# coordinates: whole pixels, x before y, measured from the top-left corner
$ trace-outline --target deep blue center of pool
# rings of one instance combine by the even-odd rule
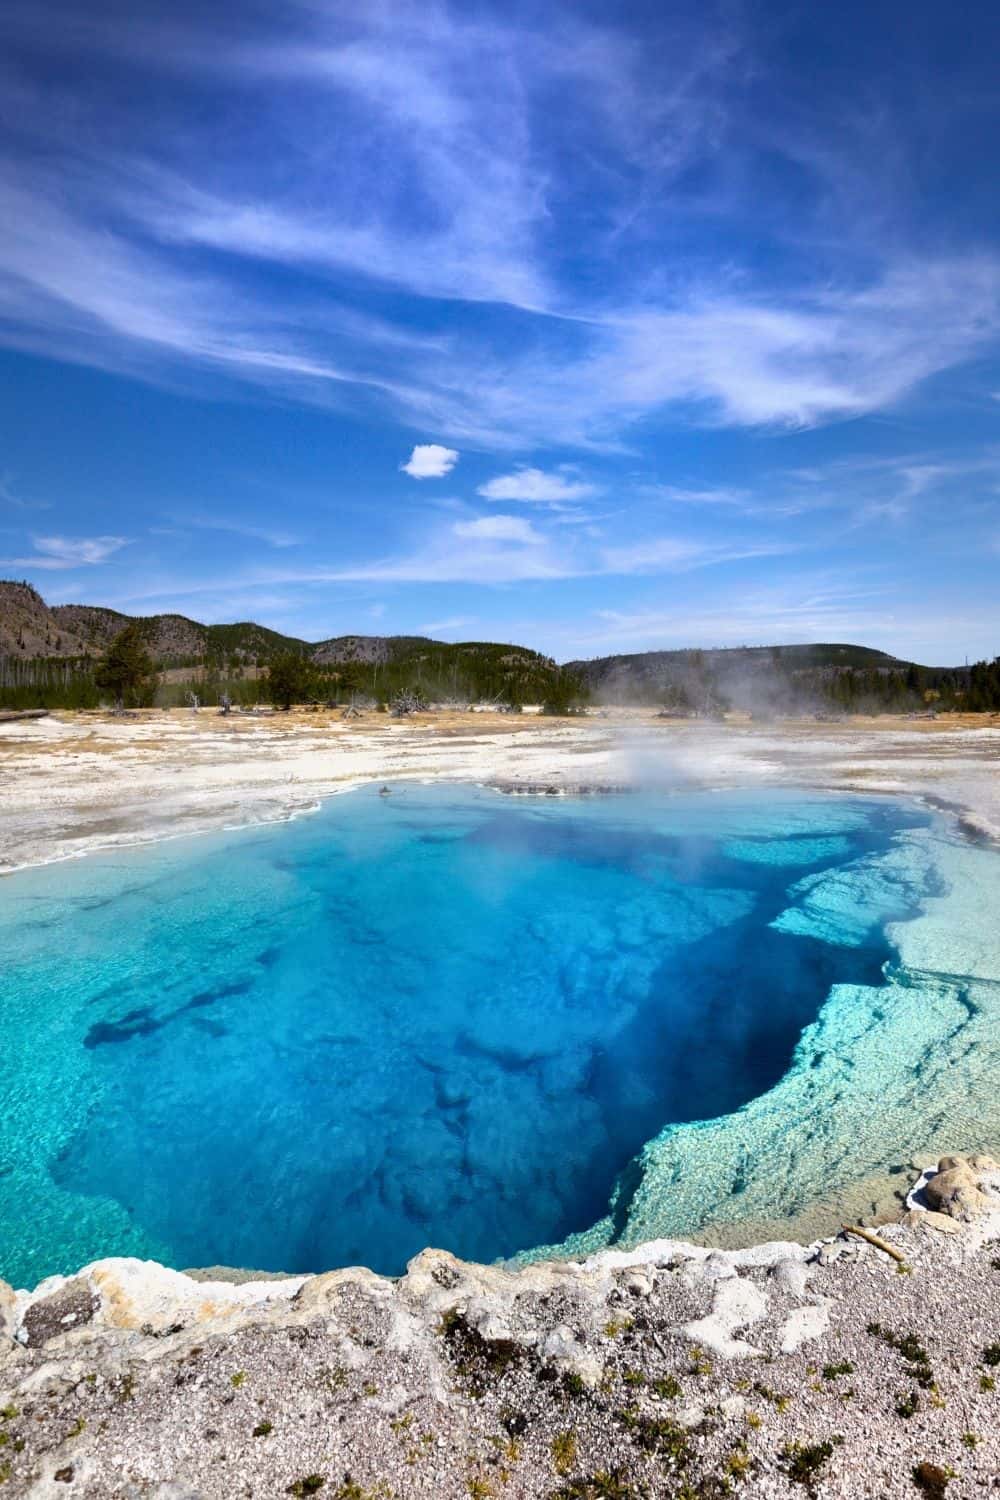
[[[177,1266],[229,1265],[300,1271],[360,1262],[390,1273],[428,1243],[483,1261],[563,1238],[604,1216],[617,1174],[663,1125],[727,1113],[775,1083],[834,982],[877,983],[890,948],[878,922],[845,945],[773,927],[797,881],[882,851],[916,815],[887,802],[792,794],[637,795],[585,800],[511,799],[469,788],[395,786],[387,797],[372,789],[335,799],[317,815],[289,825],[183,841],[27,872],[0,884],[0,1175],[35,1172],[0,1218],[0,1275],[22,1280],[75,1267],[81,1254],[155,1253]]]

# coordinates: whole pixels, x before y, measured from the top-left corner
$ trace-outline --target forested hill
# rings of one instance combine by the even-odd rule
[[[652,651],[608,656],[568,663],[597,695],[630,702],[658,696],[665,685],[697,675],[712,675],[719,678],[764,679],[779,672],[858,670],[897,670],[912,665],[875,649],[851,644],[805,644],[800,645]]]
[[[209,660],[221,663],[231,658],[250,664],[262,663],[277,653],[290,650],[309,652],[309,644],[250,622],[227,625],[206,625],[178,614],[133,617],[106,607],[70,604],[50,606],[27,584],[0,580],[0,656],[18,656],[23,659],[101,656],[116,635],[138,617],[145,627],[149,652],[160,666],[181,666]]]
[[[748,710],[758,717],[801,712],[908,711],[938,708],[1000,710],[1000,659],[959,668],[926,667],[864,646],[842,643],[649,652],[569,662],[562,666],[526,646],[491,642],[444,643],[423,637],[347,635],[312,643],[248,622],[210,626],[177,614],[156,615],[138,621],[115,610],[89,605],[48,605],[28,583],[0,582],[0,707],[90,707],[102,700],[93,673],[110,644],[125,627],[138,622],[156,668],[155,701],[165,704],[183,702],[192,690],[207,704],[226,694],[236,703],[255,703],[267,690],[260,680],[274,660],[294,655],[308,664],[309,694],[319,702],[354,695],[384,703],[403,690],[429,701],[497,700],[512,703],[646,705],[684,714],[719,715],[731,709]]]
[[[867,647],[846,643],[660,651],[610,656],[567,663],[566,669],[582,680],[593,702],[612,705],[647,704],[681,712],[717,713],[732,709],[748,710],[756,716],[815,711],[911,710],[936,707],[1000,708],[1000,671],[994,663],[960,668],[928,667]]]
[[[209,626],[174,613],[141,618],[145,646],[160,674],[157,702],[184,702],[187,689],[196,690],[204,702],[214,702],[223,690],[237,702],[256,701],[262,692],[257,679],[276,658],[295,655],[311,664],[311,691],[318,699],[355,693],[383,702],[402,690],[412,690],[425,699],[468,701],[482,698],[516,702],[569,702],[580,690],[576,680],[541,653],[513,644],[486,642],[443,643],[422,637],[350,635],[313,643],[278,633],[253,622]],[[0,707],[93,706],[100,696],[93,682],[94,669],[112,641],[134,618],[111,609],[87,605],[50,605],[27,583],[0,581]]]

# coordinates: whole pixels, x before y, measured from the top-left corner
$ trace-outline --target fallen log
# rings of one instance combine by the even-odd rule
[[[856,1235],[889,1256],[902,1266],[906,1264],[904,1255],[895,1247],[882,1238],[862,1227],[844,1224],[842,1228],[845,1233]]]

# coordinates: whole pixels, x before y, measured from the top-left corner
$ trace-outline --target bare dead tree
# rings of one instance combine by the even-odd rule
[[[390,707],[391,717],[404,717],[414,713],[427,711],[428,704],[415,692],[410,690],[401,690],[393,697]]]

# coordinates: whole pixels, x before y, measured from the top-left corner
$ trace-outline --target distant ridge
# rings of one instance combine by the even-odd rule
[[[0,706],[92,706],[100,696],[93,682],[93,668],[115,637],[137,618],[146,628],[147,648],[161,675],[156,701],[184,702],[186,690],[196,690],[203,701],[216,701],[223,690],[236,701],[255,702],[260,694],[257,678],[277,656],[295,653],[314,666],[315,692],[322,695],[352,692],[381,702],[406,688],[426,699],[468,701],[484,698],[507,702],[568,702],[579,694],[579,683],[547,656],[517,644],[489,642],[446,643],[420,636],[345,635],[314,642],[288,636],[254,622],[208,625],[175,613],[136,618],[101,606],[72,604],[49,606],[29,583],[0,580]]]
[[[991,709],[1000,706],[1000,661],[955,668],[929,668],[867,646],[843,642],[652,651],[576,660],[561,664],[526,646],[485,641],[447,643],[420,636],[343,635],[312,643],[249,621],[210,625],[171,612],[140,618],[157,671],[156,703],[218,702],[223,694],[236,703],[254,704],[268,688],[260,679],[277,656],[293,653],[311,664],[309,693],[314,700],[342,701],[345,695],[382,705],[404,691],[426,702],[544,703],[560,712],[580,704],[656,707],[670,714],[718,717],[730,710],[748,711],[756,718],[798,713],[933,711],[937,708]],[[101,606],[70,604],[52,606],[27,582],[0,581],[0,708],[93,707],[101,700],[93,670],[110,643],[135,617]]]
[[[163,666],[188,664],[207,658],[237,657],[252,664],[286,650],[309,652],[310,644],[251,622],[209,626],[175,613],[136,617],[102,606],[71,604],[49,606],[30,584],[0,580],[0,655],[32,657],[96,657],[102,655],[116,635],[136,618],[148,626],[150,651],[156,661]]]
[[[765,660],[770,664],[782,662],[806,666],[838,666],[865,667],[881,665],[909,665],[907,661],[877,649],[849,643],[798,644],[674,649],[604,656],[574,663],[581,668],[611,664],[679,664],[697,655],[707,663],[718,666],[735,659]]]
[[[915,708],[937,702],[946,688],[952,696],[968,676],[966,669],[929,668],[873,648],[850,643],[803,644],[658,651],[607,656],[565,663],[565,668],[583,683],[593,701],[609,705],[658,704],[669,709],[712,713],[724,709],[741,709],[757,715],[795,712],[812,707],[845,710],[864,705]]]
[[[423,649],[448,645],[423,636],[344,635],[314,642],[286,635],[250,621],[210,625],[173,613],[141,617],[94,605],[69,604],[49,606],[30,583],[0,580],[0,655],[32,657],[100,657],[114,637],[136,618],[148,626],[151,655],[162,666],[191,664],[202,659],[239,658],[247,665],[264,664],[277,653],[297,651],[321,665],[343,662],[382,666]],[[697,660],[709,670],[726,670],[736,662],[753,670],[837,668],[900,670],[915,664],[869,647],[847,643],[827,643],[652,651],[575,660],[562,665],[596,689],[612,684],[653,685],[667,672],[682,670]],[[528,648],[511,645],[507,649],[550,661]]]
[[[25,659],[100,657],[114,638],[128,625],[138,620],[147,627],[149,652],[159,667],[194,665],[200,662],[237,663],[247,666],[264,665],[276,655],[291,652],[302,654],[320,666],[344,662],[376,667],[397,662],[421,651],[494,649],[554,666],[550,658],[522,646],[491,643],[445,643],[421,636],[344,635],[314,643],[277,632],[254,622],[207,625],[175,613],[133,617],[107,607],[73,604],[49,606],[30,584],[0,580],[0,655]]]

